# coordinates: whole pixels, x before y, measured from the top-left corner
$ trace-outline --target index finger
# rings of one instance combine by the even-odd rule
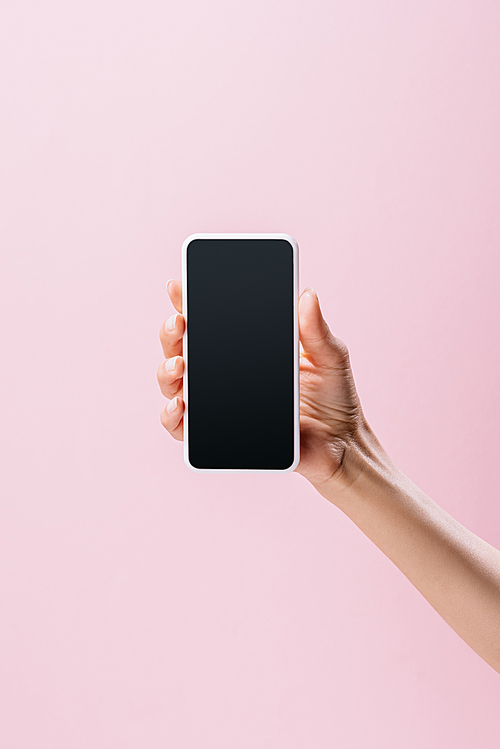
[[[182,314],[172,315],[163,325],[160,330],[160,339],[164,355],[166,359],[182,354],[182,339],[184,332],[185,321]],[[175,309],[180,313],[182,312],[182,289],[181,282],[171,278],[167,283],[167,291]],[[168,329],[167,324],[173,317],[175,320],[175,325],[173,329]]]
[[[173,305],[178,312],[182,314],[182,286],[181,282],[174,279],[170,279],[167,283],[167,293],[168,293]]]

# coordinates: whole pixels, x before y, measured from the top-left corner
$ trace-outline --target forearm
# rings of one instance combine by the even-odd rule
[[[340,509],[389,557],[443,618],[475,651],[496,670],[500,673],[500,551],[496,549],[464,527],[434,502],[394,465],[378,442],[367,423],[358,442],[346,450],[343,468],[343,480],[315,486],[319,492]]]

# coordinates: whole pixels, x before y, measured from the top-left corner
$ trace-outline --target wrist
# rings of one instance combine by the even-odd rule
[[[371,486],[394,481],[399,470],[391,460],[363,415],[358,427],[350,438],[345,441],[343,456],[340,466],[330,478],[326,481],[313,484],[319,493],[341,509],[358,495],[366,491]]]

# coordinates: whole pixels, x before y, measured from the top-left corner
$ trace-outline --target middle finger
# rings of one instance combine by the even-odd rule
[[[160,339],[164,355],[166,359],[182,354],[182,340],[184,333],[185,321],[184,316],[180,313],[174,313],[162,326],[160,330]]]
[[[184,366],[184,361],[181,355],[166,360],[158,367],[157,377],[161,392],[166,397],[171,399],[180,393],[182,397]]]

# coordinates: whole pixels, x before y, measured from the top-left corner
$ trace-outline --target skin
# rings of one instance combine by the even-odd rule
[[[322,315],[318,297],[312,289],[306,289],[299,298],[300,372],[300,461],[295,471],[308,480],[320,494],[346,514],[393,562],[451,627],[494,669],[500,673],[500,551],[468,530],[440,507],[393,464],[365,418],[355,385],[346,344],[332,334]],[[182,393],[184,362],[182,355],[182,341],[185,325],[182,309],[181,282],[170,280],[167,289],[176,313],[161,326],[160,339],[165,359],[159,366],[157,376],[162,394],[171,400],[161,412],[161,422],[174,439],[182,441],[184,404]]]

